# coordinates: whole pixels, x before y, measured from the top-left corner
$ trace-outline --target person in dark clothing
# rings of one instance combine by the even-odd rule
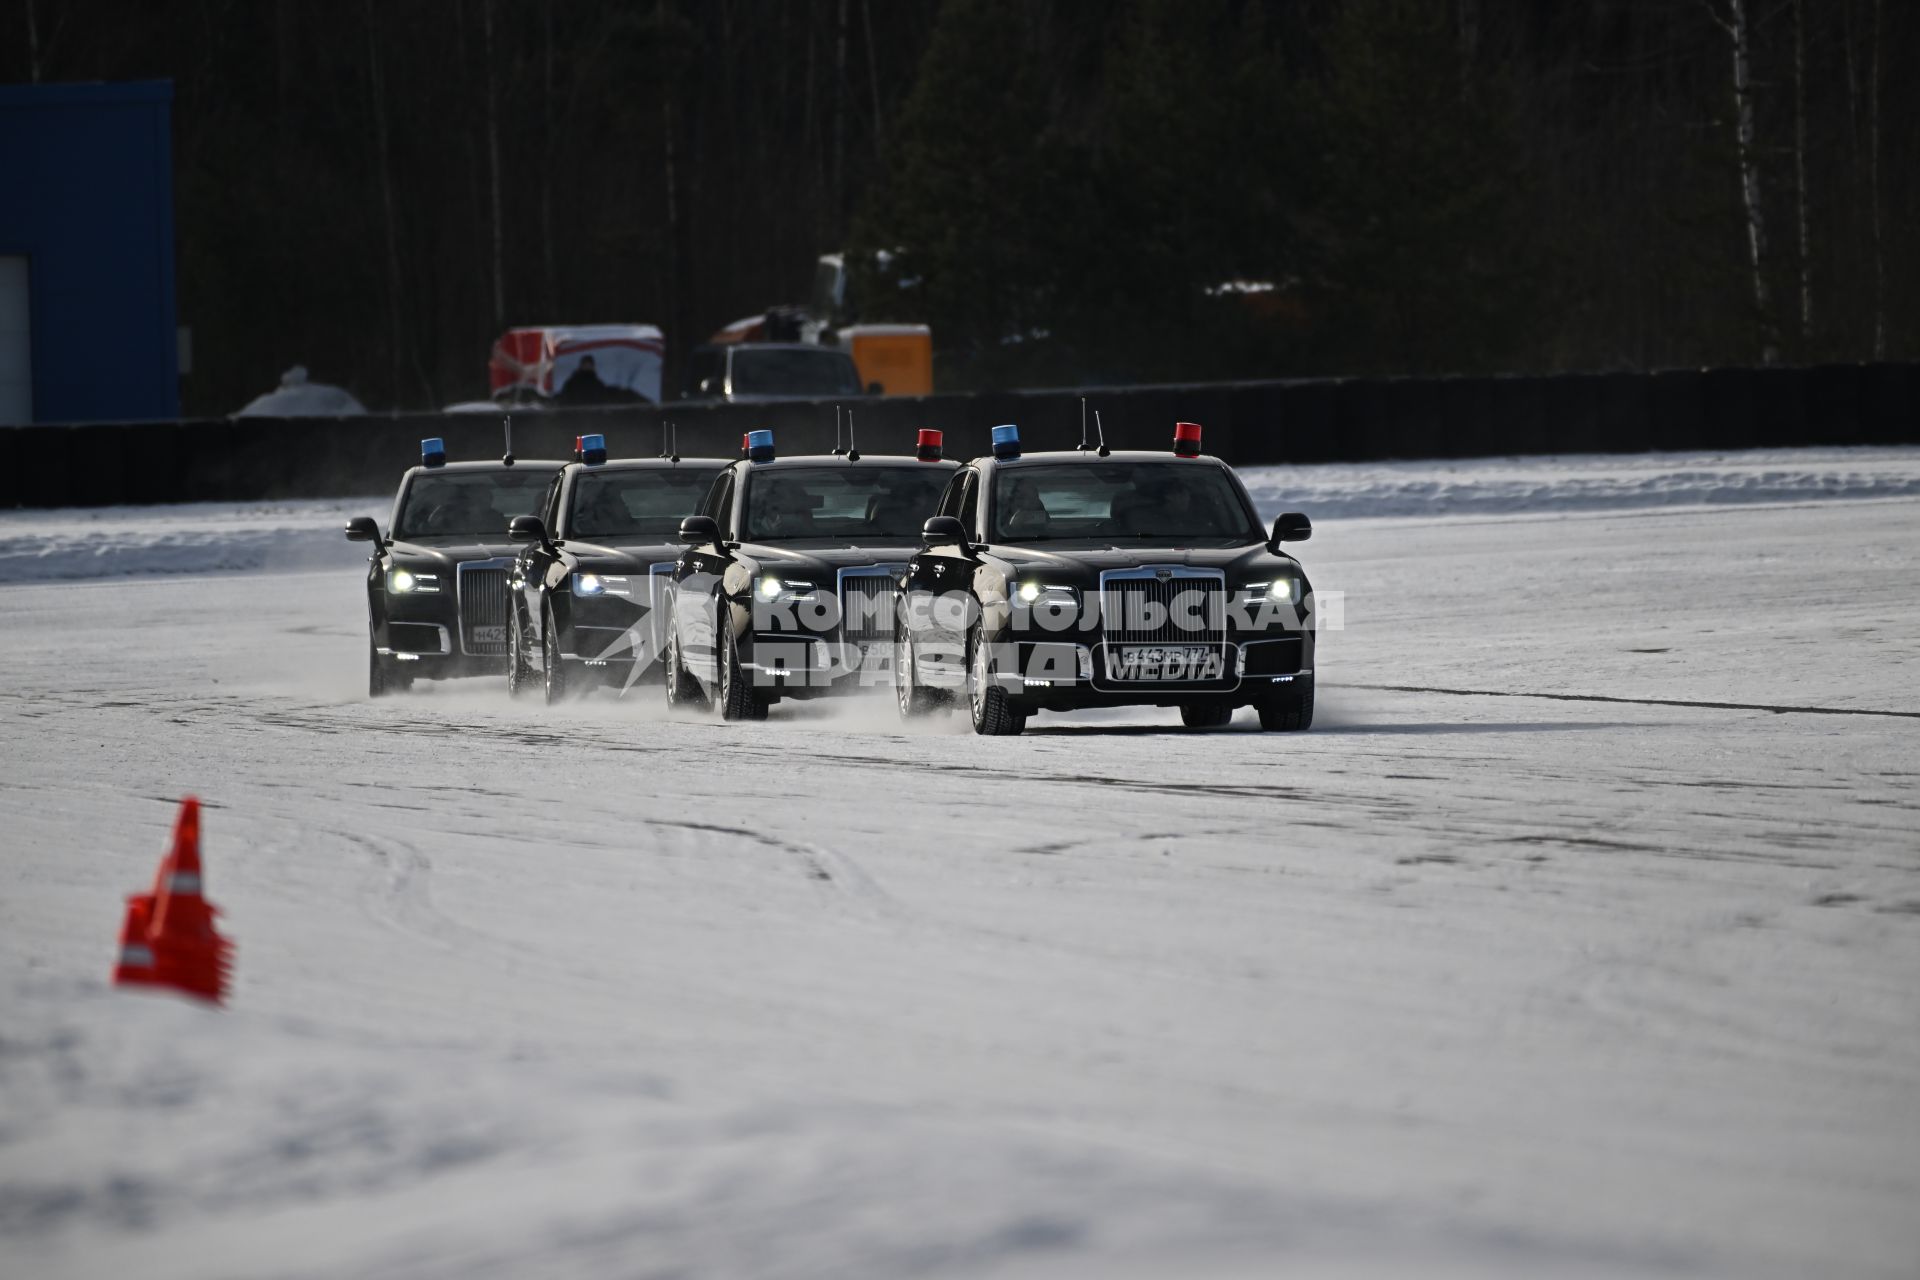
[[[575,404],[592,404],[605,403],[613,398],[611,388],[601,380],[597,373],[594,358],[590,353],[582,356],[577,368],[567,380],[559,396],[562,401]]]

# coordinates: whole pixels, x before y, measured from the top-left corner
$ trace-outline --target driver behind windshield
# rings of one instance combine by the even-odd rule
[[[1179,540],[1242,542],[1263,540],[1259,527],[1225,473],[1216,467],[1175,462],[1021,466],[1000,471],[995,478],[994,537],[1011,542],[1066,539],[1166,541]]]
[[[925,519],[934,512],[948,472],[914,463],[903,466],[853,466],[769,470],[753,473],[747,497],[745,538],[756,541],[799,539],[847,539],[859,542],[916,542]]]
[[[417,476],[409,486],[392,535],[396,538],[439,537],[483,537],[504,541],[507,522],[511,517],[535,509],[552,473],[535,471],[458,473]]]

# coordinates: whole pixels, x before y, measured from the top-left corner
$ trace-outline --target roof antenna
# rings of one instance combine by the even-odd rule
[[[505,445],[502,461],[504,466],[513,466],[515,461],[512,451],[511,438],[511,413],[503,413],[503,427],[505,439]]]
[[[848,410],[846,424],[848,448],[846,453],[847,461],[852,462],[857,462],[861,456],[854,445],[853,414]]]
[[[1080,399],[1081,412],[1080,416],[1081,434],[1078,450],[1084,452],[1089,448],[1087,433],[1087,401],[1083,395]]]
[[[841,411],[841,405],[835,404],[835,413],[836,437],[832,456],[838,457],[843,455],[846,451],[842,448],[841,442],[842,438]]]
[[[1094,418],[1099,441],[1097,452],[1100,457],[1106,457],[1110,455],[1110,451],[1104,441],[1104,431],[1099,411],[1094,411]]]
[[[669,461],[677,464],[681,459],[677,447],[677,423],[670,422],[671,439]]]
[[[667,458],[670,452],[669,443],[670,424],[663,418],[660,424],[662,428],[662,446],[658,457],[663,459]]]

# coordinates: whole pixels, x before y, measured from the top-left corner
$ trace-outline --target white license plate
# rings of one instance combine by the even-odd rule
[[[1219,648],[1202,645],[1124,645],[1109,648],[1107,662],[1109,679],[1118,680],[1205,681],[1220,679],[1224,674],[1224,656]]]
[[[472,628],[472,642],[481,644],[492,643],[505,643],[507,639],[507,628],[502,624],[492,626],[476,626]]]

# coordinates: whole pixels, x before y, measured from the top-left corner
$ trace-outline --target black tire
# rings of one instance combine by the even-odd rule
[[[894,636],[894,679],[897,709],[903,720],[919,719],[934,713],[951,711],[951,701],[946,691],[926,688],[918,683],[918,669],[904,620],[897,618]]]
[[[1311,728],[1314,712],[1314,678],[1310,675],[1298,679],[1283,687],[1283,691],[1258,706],[1261,728],[1267,731],[1304,731]]]
[[[542,643],[543,657],[542,688],[546,705],[551,706],[561,703],[567,697],[569,680],[565,662],[560,653],[558,630],[551,611],[547,611],[544,616]]]
[[[376,699],[408,691],[412,683],[412,676],[397,670],[397,661],[389,657],[385,659],[378,653],[370,632],[368,651],[369,655],[369,676],[368,680],[369,698]]]
[[[1230,705],[1207,703],[1182,704],[1180,711],[1182,722],[1186,727],[1194,729],[1213,729],[1223,727],[1231,721],[1234,709]]]
[[[507,686],[510,697],[517,698],[525,696],[533,691],[535,674],[528,659],[524,633],[518,609],[510,610],[509,637],[510,650],[507,677]]]
[[[739,662],[737,637],[722,618],[721,625],[724,636],[721,647],[716,705],[722,718],[731,721],[757,721],[766,719],[769,704],[756,693]]]
[[[705,703],[705,698],[697,681],[685,667],[676,621],[669,615],[666,624],[666,638],[662,658],[664,683],[667,702],[670,709],[699,707]]]
[[[990,650],[985,641],[980,624],[976,623],[969,632],[967,658],[967,689],[972,723],[976,734],[987,736],[1013,736],[1022,733],[1026,725],[1027,711],[1013,704],[1005,690],[987,679]]]

